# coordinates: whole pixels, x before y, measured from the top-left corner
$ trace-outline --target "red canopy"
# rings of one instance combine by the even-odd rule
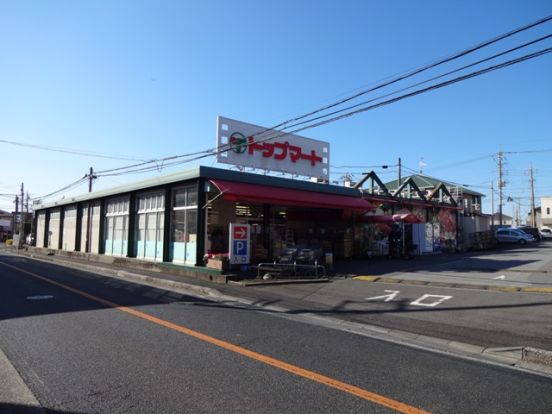
[[[324,208],[366,211],[374,209],[370,203],[360,197],[356,197],[291,189],[253,184],[226,181],[217,179],[211,179],[210,182],[218,188],[223,194],[224,200],[233,201],[263,203],[286,206],[302,206],[316,208]]]

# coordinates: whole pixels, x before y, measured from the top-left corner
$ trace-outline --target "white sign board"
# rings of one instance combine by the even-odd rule
[[[229,233],[230,237],[230,251],[229,260],[231,264],[249,264],[250,260],[250,249],[251,245],[250,240],[250,225],[244,224],[230,223]]]
[[[239,166],[257,168],[265,170],[281,172],[310,177],[314,177],[329,181],[329,164],[330,150],[329,143],[282,132],[218,116],[217,135],[217,162],[231,164]]]

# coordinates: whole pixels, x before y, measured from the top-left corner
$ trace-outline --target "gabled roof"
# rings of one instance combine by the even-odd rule
[[[420,189],[433,189],[437,187],[442,182],[449,190],[452,188],[457,189],[464,194],[472,195],[477,196],[484,197],[485,195],[454,183],[432,177],[419,174],[415,174],[401,179],[401,183],[404,183],[406,180],[411,178]],[[397,189],[398,185],[398,180],[394,180],[385,184],[385,185],[389,190],[393,190]]]
[[[408,188],[409,194],[413,189],[415,193],[416,192],[420,200],[425,201],[427,201],[427,199],[416,183],[412,178],[413,177],[409,177],[400,185],[401,186],[395,190],[394,196],[397,198],[405,198],[401,196],[403,190]],[[411,195],[410,198],[412,198]]]
[[[434,188],[428,196],[429,202],[434,200],[442,204],[446,204],[450,205],[457,206],[457,203],[447,188],[445,184],[441,182]]]
[[[371,171],[363,177],[353,188],[361,188],[366,181],[370,180],[370,191],[363,190],[373,194],[374,187],[378,187],[385,196],[389,196],[391,195],[386,187],[374,171]]]

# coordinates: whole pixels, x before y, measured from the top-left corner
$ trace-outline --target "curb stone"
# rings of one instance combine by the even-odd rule
[[[4,414],[21,414],[25,413],[30,414],[46,414],[46,412],[8,359],[4,353],[0,348],[0,404],[6,406],[2,408]]]
[[[524,347],[522,350],[522,360],[529,363],[534,363],[548,366],[552,367],[552,351],[543,350],[531,347]]]
[[[438,282],[414,280],[408,280],[404,279],[361,275],[362,276],[353,276],[352,279],[355,280],[373,283],[402,284],[407,285],[421,285],[435,287],[437,287],[471,289],[483,290],[497,292],[513,293],[517,292],[530,293],[539,293],[552,294],[552,287],[522,287],[503,285],[483,285],[475,284]]]

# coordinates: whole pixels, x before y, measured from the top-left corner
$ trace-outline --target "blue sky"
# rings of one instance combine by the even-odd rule
[[[0,1],[0,140],[147,159],[194,152],[215,146],[216,116],[221,115],[267,127],[346,96],[389,77],[416,68],[551,14],[552,4],[548,1],[306,1],[271,1]],[[308,137],[331,142],[332,181],[351,171],[358,179],[365,166],[395,164],[400,156],[405,167],[417,170],[423,157],[425,174],[468,185],[487,195],[484,210],[490,212],[490,183],[497,180],[497,166],[490,155],[499,151],[515,152],[538,149],[539,153],[507,155],[505,196],[519,197],[524,215],[529,209],[529,179],[525,172],[531,163],[536,170],[536,195],[552,195],[552,132],[552,54],[301,133]],[[33,198],[47,194],[80,179],[92,165],[98,171],[128,165],[129,161],[65,154],[0,143],[2,166],[0,194],[16,193],[22,181]],[[403,87],[552,32],[551,22],[397,86]],[[150,173],[99,178],[94,184],[95,190],[174,171],[175,167]],[[552,46],[551,39],[510,56],[514,57]],[[12,196],[0,196],[0,209],[13,210]],[[395,168],[377,171],[385,181],[397,178]],[[87,192],[84,183],[70,194]],[[505,203],[504,212],[510,215],[513,203]],[[205,159],[201,164],[216,166],[214,159]],[[359,166],[354,168],[337,168],[344,165]]]

